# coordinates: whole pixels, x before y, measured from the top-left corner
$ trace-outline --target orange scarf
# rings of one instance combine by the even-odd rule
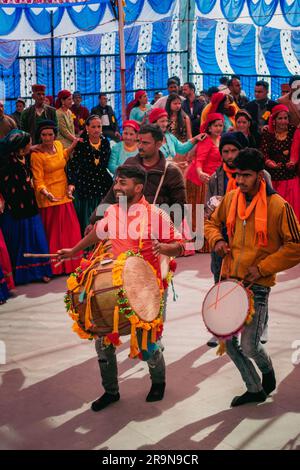
[[[232,190],[237,188],[236,180],[235,179],[232,175],[235,174],[236,170],[237,169],[232,169],[227,166],[225,162],[223,162],[223,169],[228,179],[228,185],[227,183],[226,193],[230,192]]]
[[[248,219],[254,209],[255,209],[255,240],[259,246],[266,246],[268,242],[267,237],[267,207],[266,184],[262,179],[258,193],[253,198],[249,206],[246,208],[246,202],[245,195],[241,193],[240,188],[237,189],[232,199],[229,212],[226,223],[228,236],[233,237],[236,221],[236,214],[243,221]]]

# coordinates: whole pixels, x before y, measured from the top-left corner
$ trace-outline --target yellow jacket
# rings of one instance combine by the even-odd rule
[[[268,243],[266,247],[259,246],[255,243],[254,210],[247,220],[243,222],[237,215],[236,220],[235,232],[232,238],[229,239],[229,245],[231,250],[230,277],[244,279],[249,266],[257,266],[262,276],[254,283],[266,286],[273,286],[275,283],[276,273],[290,268],[296,265],[300,262],[300,226],[292,208],[283,198],[276,193],[267,196],[268,217],[267,228]],[[226,224],[227,217],[229,212],[231,201],[236,190],[233,190],[224,197],[220,205],[213,213],[209,219],[205,221],[205,236],[208,241],[212,251],[217,241],[223,239],[222,230],[222,224]]]
[[[34,151],[31,155],[31,167],[33,175],[33,180],[37,203],[39,208],[42,208],[72,202],[67,196],[67,188],[68,184],[65,169],[66,164],[70,153],[68,149],[64,149],[62,143],[59,141],[53,141],[57,152],[53,154],[44,153],[40,151]],[[57,198],[61,198],[59,202],[50,202],[40,191],[45,188]]]

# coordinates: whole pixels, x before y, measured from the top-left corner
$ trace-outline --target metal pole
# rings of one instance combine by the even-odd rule
[[[126,121],[126,93],[125,78],[126,66],[125,53],[124,30],[124,19],[123,0],[118,0],[118,30],[119,34],[120,54],[120,65],[121,87],[121,93],[122,115],[122,122]]]
[[[190,20],[191,4],[190,0],[187,0],[187,10],[188,8],[187,17],[187,60],[187,81],[190,81],[190,60],[191,50],[190,31]]]
[[[54,52],[55,54],[54,45],[54,23],[53,19],[54,15],[52,10],[50,11],[51,31],[51,56],[52,76],[52,91],[53,103],[55,103],[55,65]]]

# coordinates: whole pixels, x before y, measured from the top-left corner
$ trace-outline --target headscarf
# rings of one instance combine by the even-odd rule
[[[133,108],[134,107],[138,104],[139,100],[146,92],[143,90],[139,90],[135,92],[134,99],[128,103],[127,107],[126,108],[126,115],[127,119],[129,119],[130,113]]]
[[[36,132],[36,136],[37,140],[40,140],[40,137],[42,130],[49,129],[53,129],[55,134],[57,134],[58,130],[55,122],[51,120],[43,120],[45,121],[41,121],[38,126]]]
[[[20,149],[25,147],[26,145],[30,143],[31,138],[30,134],[18,129],[14,129],[8,133],[3,139],[0,139],[0,157],[6,156]]]
[[[281,112],[285,112],[289,113],[289,108],[286,106],[282,104],[281,104],[274,106],[272,109],[270,119],[269,117],[268,129],[270,133],[274,133],[275,131],[275,119],[278,113],[279,114]]]
[[[218,113],[209,113],[207,116],[206,121],[201,125],[200,130],[201,133],[205,133],[206,132],[208,127],[213,121],[220,120],[223,122],[224,122],[224,118],[222,114]]]
[[[61,90],[58,94],[55,104],[56,109],[59,109],[62,105],[62,100],[63,100],[73,95],[71,93],[69,90]]]
[[[247,137],[241,132],[237,131],[235,132],[228,132],[222,135],[219,146],[219,150],[221,154],[223,146],[225,145],[229,144],[234,146],[238,149],[240,150],[249,146],[249,143]]]
[[[238,118],[242,116],[244,116],[251,124],[253,120],[252,117],[249,112],[243,109],[239,109],[241,110],[238,110],[235,116],[235,120],[236,122]]]
[[[149,114],[148,119],[149,117],[149,123],[152,124],[156,123],[158,119],[162,118],[163,117],[168,117],[168,114],[166,110],[165,109],[157,108],[153,108]]]
[[[125,122],[124,120],[123,126],[123,130],[126,127],[130,127],[134,129],[137,132],[139,132],[140,128],[139,124],[136,121],[132,120],[126,120]]]
[[[214,113],[219,112],[219,107],[225,100],[227,96],[228,95],[222,92],[217,92],[219,93],[214,93],[211,98],[211,102],[210,113]],[[234,106],[230,105],[226,110],[224,109],[223,113],[230,117],[234,116],[236,111]]]

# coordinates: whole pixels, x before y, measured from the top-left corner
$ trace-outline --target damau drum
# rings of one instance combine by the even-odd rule
[[[241,284],[241,283],[233,279],[228,279],[216,284],[209,290],[204,299],[202,306],[202,314],[203,320],[209,332],[210,332],[217,337],[225,339],[237,334],[243,329],[249,314],[250,304],[249,294],[245,288]]]

